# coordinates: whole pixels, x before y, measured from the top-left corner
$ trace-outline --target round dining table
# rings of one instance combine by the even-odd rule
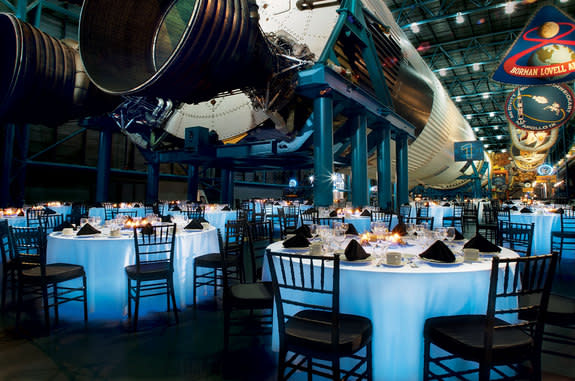
[[[403,254],[403,265],[399,267],[389,267],[373,260],[354,262],[347,262],[343,255],[340,268],[340,312],[368,317],[373,323],[373,380],[403,380],[410,381],[422,379],[424,342],[423,330],[426,319],[438,316],[465,314],[484,314],[486,310],[491,267],[491,256],[482,257],[476,262],[463,262],[455,264],[433,264],[422,260],[416,255],[424,251],[424,246],[414,243],[403,246],[391,246],[388,250],[399,251]],[[279,350],[279,343],[276,317],[274,317],[274,333],[272,339],[272,344],[275,351]],[[293,250],[283,248],[281,241],[268,246],[268,252],[283,252]],[[518,256],[515,252],[503,248],[500,257],[509,257]],[[269,266],[266,260],[264,268],[264,278],[270,280]]]
[[[86,271],[88,303],[88,319],[117,320],[127,317],[127,280],[124,267],[135,263],[135,244],[131,232],[125,232],[118,238],[103,234],[83,237],[62,235],[59,231],[49,234],[47,246],[47,263],[68,263],[82,265]],[[177,303],[180,309],[193,304],[193,268],[194,258],[200,255],[219,252],[219,247],[216,229],[212,227],[202,231],[181,231],[176,234],[174,254],[174,284]],[[144,319],[147,312],[166,311],[166,297],[142,298],[139,316]],[[66,303],[60,307],[60,318],[74,320],[83,318],[82,303]],[[199,290],[199,298],[207,297],[211,289]]]
[[[539,211],[532,213],[528,213],[512,212],[510,215],[510,221],[513,223],[529,224],[534,223],[534,229],[532,249],[532,254],[537,255],[547,254],[551,253],[551,231],[561,231],[561,215],[557,213],[554,213]]]

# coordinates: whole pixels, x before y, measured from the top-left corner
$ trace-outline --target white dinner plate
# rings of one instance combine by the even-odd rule
[[[464,263],[464,258],[460,256],[456,256],[456,258],[454,262],[444,262],[430,259],[424,258],[420,256],[419,259],[422,261],[427,263],[431,265],[444,266],[450,266],[459,265],[463,263]]]
[[[373,258],[371,255],[364,259],[350,261],[345,258],[345,256],[341,256],[340,258],[340,262],[347,265],[362,265],[369,264],[372,262]]]
[[[184,232],[201,232],[205,229],[183,229]]]
[[[95,233],[97,234],[80,235],[75,235],[75,238],[81,238],[79,239],[88,238],[92,238],[98,236],[102,235],[100,234],[102,233]]]

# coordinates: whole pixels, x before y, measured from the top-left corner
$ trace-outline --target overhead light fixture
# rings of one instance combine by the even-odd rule
[[[494,126],[493,129],[495,130],[499,130],[499,126]]]
[[[461,97],[459,96],[458,95],[455,99],[456,102],[461,102]]]
[[[481,67],[481,64],[479,63],[474,63],[472,66],[473,70],[475,71],[479,71]]]
[[[470,114],[466,115],[466,119],[469,120],[473,119],[472,118],[472,116],[473,115]]]
[[[484,141],[485,139],[485,137],[480,137],[480,141]]]
[[[419,33],[420,31],[420,29],[417,23],[412,23],[410,27],[412,32],[415,34]]]
[[[475,127],[474,130],[475,132],[479,132],[480,129],[477,127]]]
[[[445,77],[447,73],[447,70],[444,68],[440,69],[439,68],[439,73],[441,77]]]
[[[490,96],[490,94],[486,93],[485,92],[482,96],[483,99],[488,99]]]
[[[512,14],[515,10],[515,3],[514,1],[510,1],[505,4],[505,13],[508,14]]]
[[[504,137],[502,135],[498,135],[497,138],[497,140],[500,140]]]
[[[488,144],[484,144],[484,148],[488,148],[490,146]]]
[[[489,115],[489,117],[494,117],[495,115],[495,113],[494,112],[490,112]]]
[[[560,0],[560,3],[566,3],[569,1],[567,0]]]
[[[501,151],[502,153],[506,153],[507,151],[507,149],[502,149]]]
[[[461,24],[465,22],[463,21],[465,21],[463,16],[461,12],[457,12],[456,17],[456,23]]]

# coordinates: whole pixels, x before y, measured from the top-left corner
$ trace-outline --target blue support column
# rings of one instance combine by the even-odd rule
[[[352,138],[351,166],[352,194],[352,205],[354,208],[363,207],[369,204],[368,185],[367,154],[367,121],[365,115],[359,114],[351,121],[354,131]]]
[[[396,196],[397,204],[397,210],[399,206],[409,202],[408,175],[408,151],[407,136],[399,133],[396,139],[396,166],[397,192]]]
[[[191,201],[196,201],[198,197],[197,195],[199,186],[199,166],[191,164],[189,164],[188,167],[187,195],[187,199]]]
[[[221,202],[225,204],[230,204],[228,205],[233,206],[233,197],[234,193],[233,184],[233,172],[229,169],[222,169],[221,177],[222,187],[221,198]]]
[[[112,134],[111,129],[103,128],[100,133],[97,167],[96,199],[97,202],[103,202],[108,201],[109,195],[109,184],[110,172],[111,156]]]
[[[379,140],[377,146],[377,176],[378,198],[378,203],[381,209],[390,209],[393,207],[392,202],[392,196],[391,165],[391,129],[389,125],[384,125],[379,131]]]
[[[0,174],[0,207],[6,207],[10,206],[11,199],[10,192],[10,181],[12,170],[13,154],[13,150],[15,135],[15,124],[7,124],[5,127],[5,131],[4,150],[2,158],[2,171]]]
[[[313,116],[314,132],[314,204],[317,206],[330,206],[333,202],[333,186],[331,176],[333,172],[333,99],[330,97],[318,97],[314,99],[314,112]]]
[[[16,141],[17,153],[16,155],[17,159],[20,163],[20,165],[15,176],[14,187],[13,186],[14,204],[18,207],[23,207],[25,201],[25,197],[27,165],[29,146],[29,132],[30,130],[28,125],[24,124],[16,127],[16,135],[17,137]]]
[[[151,203],[155,202],[159,200],[159,187],[160,169],[160,165],[156,155],[153,155],[154,160],[147,162],[147,177],[146,198],[146,202]]]

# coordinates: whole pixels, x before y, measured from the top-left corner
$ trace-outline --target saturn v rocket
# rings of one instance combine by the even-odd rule
[[[263,136],[288,141],[296,136],[311,113],[309,102],[297,94],[297,72],[314,65],[330,41],[339,16],[338,10],[346,0],[152,0],[144,2],[135,0],[84,0],[79,31],[80,57],[91,83],[107,94],[131,98],[143,97],[160,99],[163,106],[170,105],[159,127],[172,136],[184,139],[186,127],[201,126],[214,130],[226,144]],[[458,187],[468,181],[458,179],[461,175],[472,174],[469,166],[453,161],[453,142],[476,140],[474,133],[438,80],[396,23],[382,0],[361,0],[395,112],[414,126],[416,138],[409,142],[408,157],[409,185],[425,184],[444,189]],[[358,86],[364,86],[369,75],[357,61],[353,46],[340,46],[349,61],[332,65],[335,70]],[[369,176],[375,178],[375,169],[372,165]]]

